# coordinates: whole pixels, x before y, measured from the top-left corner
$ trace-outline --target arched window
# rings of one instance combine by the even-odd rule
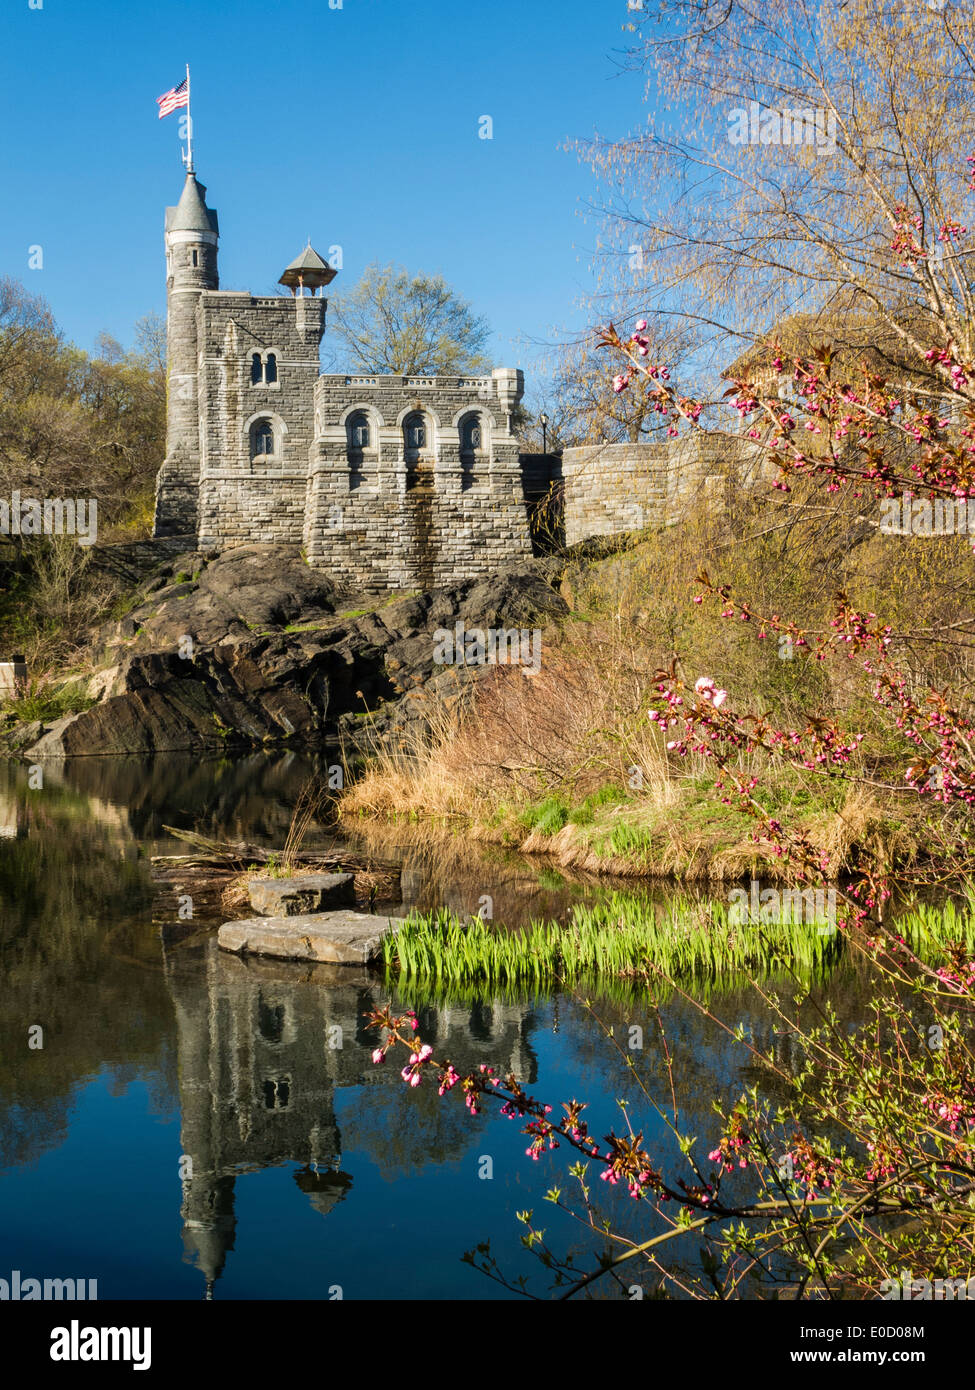
[[[460,426],[460,451],[462,459],[469,456],[473,462],[473,455],[480,450],[482,437],[480,418],[475,414],[464,416]]]
[[[275,453],[275,436],[273,422],[265,417],[255,421],[250,427],[250,455],[252,460],[264,457],[273,457]]]
[[[256,351],[251,357],[251,381],[253,385],[269,384],[276,384],[278,380],[276,354],[272,352],[265,354]]]
[[[370,430],[368,417],[364,411],[357,411],[350,418],[348,422],[348,447],[350,452],[357,453],[370,447]]]
[[[407,416],[403,426],[404,436],[404,455],[407,463],[416,462],[421,452],[426,446],[426,428],[424,418],[418,411]]]
[[[274,1043],[280,1043],[283,1037],[285,1017],[285,1009],[283,1004],[268,1005],[261,995],[258,1004],[258,1020],[260,1033],[268,1041]]]
[[[472,487],[476,457],[481,448],[482,433],[480,417],[476,414],[468,414],[460,421],[460,459],[462,472],[461,489],[468,490]]]

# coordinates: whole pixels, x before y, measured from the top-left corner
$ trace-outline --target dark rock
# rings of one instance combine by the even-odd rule
[[[126,617],[101,629],[97,640],[109,658],[88,684],[97,705],[37,729],[28,745],[22,729],[3,735],[2,747],[40,757],[132,753],[295,742],[315,743],[339,734],[352,751],[367,748],[377,737],[408,730],[422,735],[434,696],[452,701],[488,668],[440,667],[433,662],[436,628],[544,627],[562,619],[568,607],[552,587],[560,575],[551,562],[539,560],[516,564],[489,578],[393,600],[339,592],[327,577],[309,568],[294,548],[249,546],[208,557],[178,549],[151,568],[141,542],[136,558],[116,557],[144,570],[141,599]]]

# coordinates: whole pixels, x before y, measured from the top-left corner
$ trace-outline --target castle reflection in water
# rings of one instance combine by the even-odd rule
[[[376,1066],[370,1058],[379,1036],[367,1028],[364,1015],[386,1003],[390,994],[364,970],[239,958],[219,950],[212,938],[200,950],[165,949],[166,976],[176,1012],[183,1167],[182,1223],[185,1259],[203,1273],[209,1298],[235,1244],[235,1187],[238,1178],[284,1162],[299,1164],[294,1178],[315,1210],[325,1216],[350,1190],[353,1179],[339,1168],[342,1141],[335,1110],[336,1091],[343,1087],[403,1085],[397,1065]],[[422,1010],[422,1038],[462,1070],[486,1062],[531,1084],[536,1078],[536,1060],[529,1041],[532,1006],[499,1002],[431,1007]]]

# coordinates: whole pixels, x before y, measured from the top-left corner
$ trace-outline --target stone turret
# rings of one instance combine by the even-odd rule
[[[165,238],[167,265],[167,347],[168,357],[166,457],[157,481],[155,529],[156,536],[195,535],[197,528],[197,497],[199,484],[200,454],[198,306],[203,292],[218,289],[217,249],[219,232],[216,212],[206,206],[206,190],[190,167],[178,205],[166,209]]]

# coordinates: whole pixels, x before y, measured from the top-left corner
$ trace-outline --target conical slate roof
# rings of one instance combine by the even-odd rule
[[[193,173],[189,171],[179,202],[175,208],[166,208],[166,231],[192,231],[218,234],[218,221],[216,212],[205,205],[206,187],[199,183]]]
[[[330,283],[337,273],[320,256],[309,244],[288,266],[280,278],[279,283],[292,287],[298,285],[299,281],[307,288],[312,289]]]

